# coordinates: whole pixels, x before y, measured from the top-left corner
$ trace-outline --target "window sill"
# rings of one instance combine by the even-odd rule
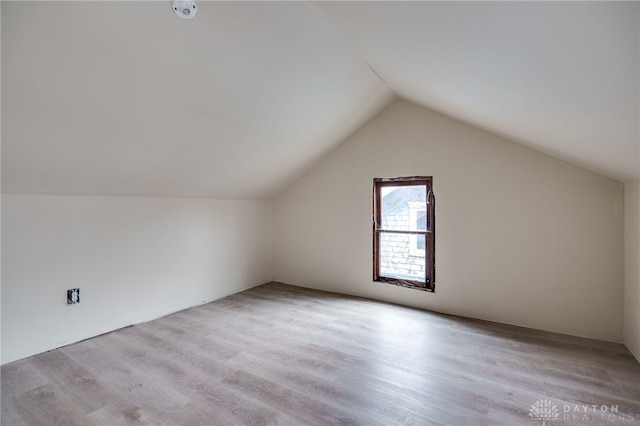
[[[400,279],[388,278],[379,278],[373,281],[379,283],[395,285],[396,286],[424,291],[429,292],[434,292],[434,288],[429,283],[423,284],[425,283],[417,283],[410,281]]]

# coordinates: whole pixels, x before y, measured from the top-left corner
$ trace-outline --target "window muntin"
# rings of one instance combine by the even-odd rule
[[[433,291],[435,274],[434,237],[435,209],[431,177],[413,177],[406,178],[374,179],[374,218],[373,225],[374,255],[374,281],[388,282],[393,284]]]

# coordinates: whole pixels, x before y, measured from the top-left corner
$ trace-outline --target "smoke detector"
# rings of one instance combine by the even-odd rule
[[[191,19],[196,15],[197,11],[196,5],[194,1],[190,0],[174,0],[172,3],[172,7],[174,12],[179,18],[184,19]]]

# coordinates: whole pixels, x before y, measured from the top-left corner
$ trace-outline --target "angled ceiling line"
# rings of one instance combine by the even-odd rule
[[[343,46],[355,57],[366,64],[378,79],[382,82],[393,92],[396,97],[400,97],[394,89],[374,68],[365,56],[350,42],[348,40],[328,19],[316,6],[312,3],[310,3],[311,7],[321,23],[331,31],[340,41]]]

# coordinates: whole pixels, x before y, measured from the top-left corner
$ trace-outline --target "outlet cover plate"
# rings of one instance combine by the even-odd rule
[[[71,289],[67,290],[67,305],[75,304],[80,302],[79,289],[80,288],[75,288],[77,289]]]

